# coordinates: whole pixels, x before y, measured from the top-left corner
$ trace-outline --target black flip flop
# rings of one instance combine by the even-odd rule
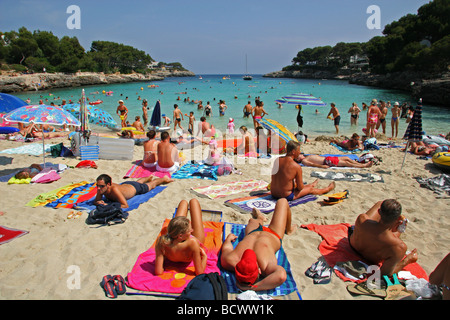
[[[115,289],[114,280],[114,279],[111,275],[107,275],[103,277],[101,283],[100,281],[100,286],[101,286],[105,293],[106,297],[111,298],[117,298],[117,293]]]
[[[125,293],[126,291],[126,287],[124,278],[120,275],[115,275],[113,278],[114,284],[114,288],[117,293],[118,294],[120,295]]]

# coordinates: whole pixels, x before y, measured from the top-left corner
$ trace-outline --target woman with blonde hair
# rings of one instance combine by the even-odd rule
[[[196,275],[204,273],[206,267],[207,259],[206,250],[203,244],[205,240],[205,235],[203,225],[201,208],[197,199],[191,199],[189,203],[185,200],[180,201],[175,217],[171,220],[167,228],[167,233],[159,237],[156,242],[155,274],[160,276],[164,271],[164,260],[167,259],[173,262],[184,262],[189,263],[193,261]],[[189,210],[191,217],[191,221],[186,217]]]

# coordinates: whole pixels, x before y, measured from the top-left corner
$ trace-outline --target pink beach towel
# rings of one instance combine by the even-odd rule
[[[162,172],[156,171],[156,167],[148,168],[143,166],[142,164],[142,160],[136,162],[132,167],[125,175],[123,178],[141,178],[148,177],[152,175],[161,178],[165,176],[171,177],[170,173],[166,172]]]
[[[14,239],[18,237],[20,237],[26,234],[28,234],[28,231],[24,231],[0,226],[0,244],[3,244],[13,240]]]
[[[367,264],[371,264],[367,261],[366,261],[351,248],[348,239],[348,228],[352,226],[347,223],[340,223],[342,224],[330,225],[318,225],[314,224],[302,225],[301,227],[315,232],[320,235],[323,239],[318,248],[328,265],[332,268],[336,265],[337,262],[356,261],[361,261]],[[416,277],[428,280],[428,275],[418,263],[413,263],[406,266],[402,271],[408,271]],[[346,277],[339,271],[335,270],[336,275],[345,281],[351,281],[355,282],[355,280]]]
[[[127,276],[126,285],[133,289],[150,292],[171,293],[180,294],[187,285],[195,276],[195,269],[193,263],[178,263],[165,261],[164,268],[165,270],[163,274],[158,276],[154,274],[155,247],[156,239],[152,246],[146,251],[140,254],[132,270]],[[207,264],[205,273],[216,272],[220,273],[218,265],[218,256],[222,243],[223,222],[203,221],[206,235],[204,246],[207,248]],[[159,236],[166,233],[168,223],[170,222],[170,219],[166,219]]]

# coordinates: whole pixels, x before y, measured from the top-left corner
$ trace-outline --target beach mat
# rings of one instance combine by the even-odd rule
[[[133,290],[127,290],[127,294],[144,294],[174,297],[178,296],[192,279],[195,277],[195,270],[193,262],[187,263],[177,263],[165,260],[164,267],[165,270],[163,274],[158,276],[154,274],[154,267],[156,238],[151,247],[146,251],[140,254],[130,273],[126,276],[126,286]],[[205,273],[220,272],[218,265],[218,255],[222,244],[223,222],[203,221],[206,236],[204,245],[207,249],[207,264]],[[171,219],[166,219],[158,236],[159,237],[167,232],[167,227]]]
[[[326,157],[347,157],[353,160],[358,161],[359,161],[359,156],[358,156],[354,154],[344,154],[346,155],[340,154],[322,154],[319,156]],[[357,169],[359,168],[349,167],[336,167],[332,166],[334,167],[330,167],[327,169]],[[298,164],[303,167],[310,167],[300,163]],[[310,154],[304,154],[304,156],[308,156]],[[311,167],[313,167],[312,165]]]
[[[45,144],[44,148],[43,145],[39,143],[33,143],[31,144],[27,144],[19,147],[8,149],[7,149],[0,151],[0,153],[9,154],[27,154],[37,156],[42,155],[45,149],[45,153],[50,152],[51,147],[55,145],[56,144]]]
[[[247,180],[243,181],[236,181],[228,183],[211,185],[203,187],[192,188],[192,191],[198,195],[207,197],[211,199],[214,199],[240,193],[249,192],[265,189],[267,188],[268,183],[264,181],[258,180]]]
[[[301,227],[317,233],[322,237],[323,241],[320,243],[318,248],[328,265],[332,268],[334,268],[338,262],[356,261],[360,261],[368,265],[372,264],[366,260],[353,250],[349,243],[348,236],[348,229],[352,226],[347,223],[340,223],[342,224],[328,225],[320,225],[314,224],[302,225]],[[414,276],[428,280],[428,275],[417,262],[406,266],[402,271],[408,271]],[[367,279],[356,280],[348,277],[335,268],[334,270],[336,275],[344,281],[363,282]]]
[[[330,143],[331,146],[333,146],[339,150],[339,151],[350,154],[360,153],[363,151],[359,149],[352,150],[348,150],[334,143]]]
[[[204,164],[196,163],[188,163],[184,165],[174,173],[172,173],[172,178],[177,179],[201,179],[214,180],[218,180],[217,176],[217,172],[218,166],[209,166]]]
[[[139,160],[130,168],[123,178],[125,179],[128,178],[143,178],[151,176],[155,176],[156,177],[161,178],[165,176],[171,177],[171,174],[167,172],[162,172],[156,171],[156,166],[155,166],[151,168],[144,167],[142,164],[142,160]]]
[[[377,174],[369,173],[342,172],[328,171],[322,172],[324,171],[313,171],[309,176],[323,179],[339,181],[363,182],[368,182],[373,183],[377,182],[384,183],[384,180],[382,176]]]
[[[51,191],[41,194],[29,201],[26,205],[32,207],[43,206],[47,204],[52,202],[57,201],[64,196],[68,194],[74,189],[80,187],[87,188],[89,183],[85,181],[82,181],[78,183],[69,184]]]
[[[63,195],[59,198],[45,205],[46,207],[57,208],[72,208],[78,204],[86,201],[90,200],[95,197],[97,192],[97,188],[96,183],[87,183],[82,185],[74,187],[70,191]]]
[[[298,290],[292,274],[291,267],[284,249],[281,247],[276,254],[278,265],[282,266],[286,270],[287,278],[284,283],[275,289],[264,291],[258,291],[258,294],[265,294],[276,297],[277,299],[296,300],[301,300],[301,296]],[[225,222],[224,226],[223,239],[231,233],[235,234],[238,238],[233,243],[234,249],[240,241],[244,238],[246,225]],[[222,275],[227,285],[227,289],[233,300],[240,292],[240,291],[236,285],[236,279],[234,273],[221,268]]]
[[[254,208],[259,209],[263,213],[268,214],[274,211],[277,199],[272,196],[269,192],[261,193],[239,198],[225,201],[225,205],[233,208],[237,210],[242,213],[251,213]],[[290,201],[289,202],[289,206],[292,207],[312,201],[316,200],[318,196],[312,195],[306,195],[306,196]]]
[[[0,226],[0,245],[3,244],[4,244],[29,233],[30,232],[26,231],[15,229],[10,228],[2,226]]]

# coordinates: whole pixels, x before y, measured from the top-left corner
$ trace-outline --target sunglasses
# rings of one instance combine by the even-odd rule
[[[105,187],[106,187],[106,183],[105,185],[98,185],[97,183],[97,187],[101,189]]]

